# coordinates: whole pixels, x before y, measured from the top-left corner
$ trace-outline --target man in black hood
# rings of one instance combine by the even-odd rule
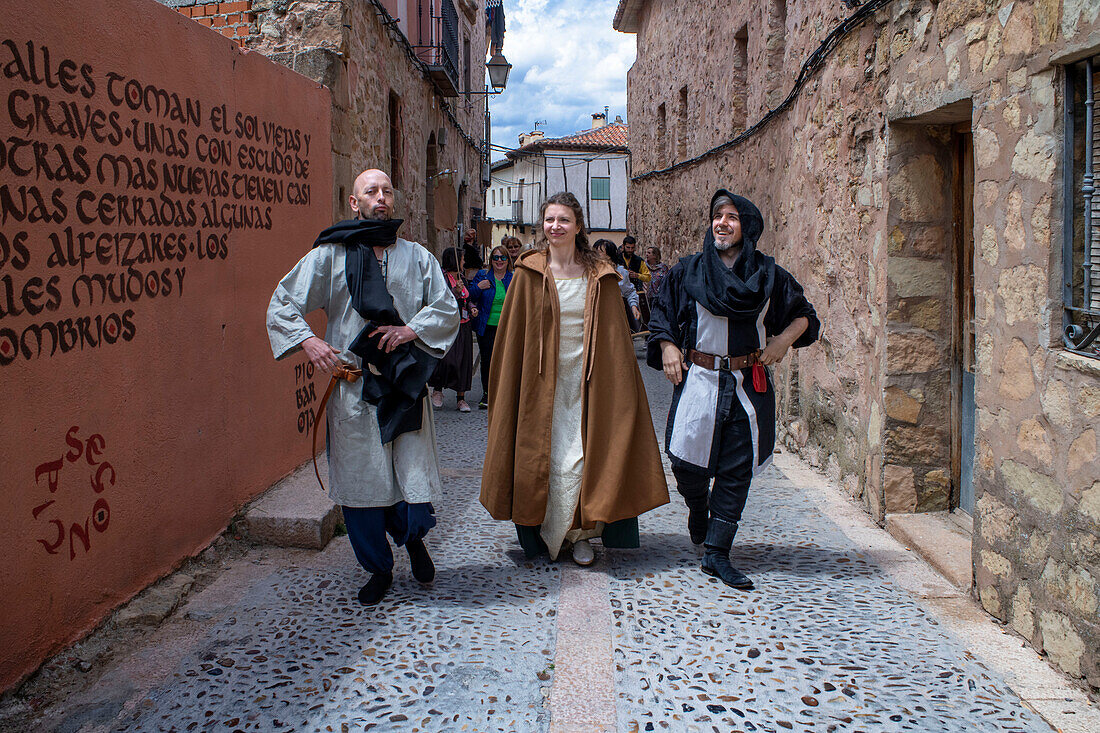
[[[756,247],[763,230],[763,218],[753,202],[720,188],[711,199],[710,221],[701,252],[681,259],[669,272],[661,284],[650,319],[647,364],[663,371],[675,387],[666,430],[666,447],[678,488],[689,509],[688,527],[692,543],[705,545],[702,569],[733,588],[752,589],[753,581],[730,564],[729,554],[754,475],[770,463],[775,437],[775,396],[767,366],[780,362],[789,348],[809,345],[818,338],[820,323],[797,280]]]

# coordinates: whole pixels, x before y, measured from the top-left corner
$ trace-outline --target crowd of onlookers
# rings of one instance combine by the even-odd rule
[[[433,406],[442,408],[445,389],[456,392],[456,405],[459,412],[471,412],[471,407],[465,396],[472,387],[473,375],[480,363],[481,396],[478,407],[483,410],[488,408],[489,370],[497,327],[516,261],[531,245],[524,245],[518,237],[506,236],[488,252],[488,263],[484,260],[473,229],[468,229],[463,238],[463,246],[445,248],[441,260],[442,268],[459,305],[461,317],[459,334],[450,350],[439,364],[429,383]],[[661,260],[661,250],[655,246],[646,247],[644,258],[638,255],[636,238],[627,235],[620,246],[607,239],[597,239],[592,247],[608,258],[620,274],[620,286],[631,332],[637,334],[645,332],[650,313],[650,305],[670,267]]]

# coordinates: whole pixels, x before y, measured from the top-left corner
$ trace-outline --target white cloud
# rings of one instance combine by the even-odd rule
[[[553,138],[590,128],[592,114],[608,106],[610,118],[620,114],[626,119],[626,74],[635,59],[635,36],[614,31],[611,24],[619,0],[505,0],[506,32],[503,53],[513,66],[506,91],[490,100],[493,144],[512,148],[518,144],[517,134],[533,130],[536,120],[546,122],[538,127]],[[494,150],[493,159],[503,158],[503,153]]]

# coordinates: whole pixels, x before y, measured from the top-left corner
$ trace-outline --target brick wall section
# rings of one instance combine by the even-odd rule
[[[799,416],[779,426],[791,445],[832,476],[872,514],[942,508],[949,497],[945,436],[952,297],[950,197],[952,124],[960,123],[972,133],[976,422],[973,559],[976,592],[984,608],[1049,656],[1062,669],[1100,692],[1100,463],[1096,425],[1100,415],[1100,364],[1061,349],[1062,61],[1100,51],[1100,6],[1093,0],[1037,0],[997,3],[980,0],[895,0],[838,45],[791,107],[754,137],[702,163],[633,183],[630,192],[630,228],[644,244],[659,244],[668,258],[700,248],[709,196],[717,186],[731,186],[756,202],[766,218],[761,247],[797,276],[827,325],[821,343],[795,353],[775,372],[785,414]],[[656,169],[671,147],[671,162],[700,154],[761,119],[778,72],[789,90],[802,62],[848,11],[833,0],[787,3],[785,60],[766,44],[772,3],[737,0],[718,9],[692,0],[649,0],[638,17],[638,58],[628,74],[633,175]],[[658,108],[675,109],[684,84],[689,87],[686,151],[674,150],[679,120],[669,112],[665,143],[659,138]],[[748,26],[745,83],[740,84],[737,32],[742,23]],[[738,120],[742,98],[748,120]]]
[[[233,2],[207,3],[177,7],[177,11],[201,24],[214,29],[223,35],[234,40],[243,47],[247,38],[257,33],[257,16],[252,10],[252,0],[234,0]]]

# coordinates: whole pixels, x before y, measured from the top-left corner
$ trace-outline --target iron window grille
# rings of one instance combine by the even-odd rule
[[[1064,212],[1063,265],[1063,338],[1066,348],[1076,353],[1100,359],[1100,196],[1096,196],[1095,177],[1100,165],[1100,132],[1095,123],[1097,87],[1100,82],[1100,56],[1094,56],[1066,67],[1065,109]]]
[[[413,45],[419,57],[428,64],[433,79],[440,87],[445,97],[455,97],[459,96],[459,27],[458,16],[453,0],[419,0],[417,10],[418,43]],[[434,13],[437,6],[439,14]]]

